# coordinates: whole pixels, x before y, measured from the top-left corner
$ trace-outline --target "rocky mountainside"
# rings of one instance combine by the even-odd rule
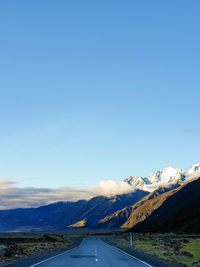
[[[157,208],[162,205],[165,200],[167,196],[165,193],[168,192],[169,195],[173,191],[175,187],[168,188],[160,187],[143,198],[133,205],[128,206],[111,214],[100,220],[96,226],[96,228],[108,228],[112,229],[123,228],[130,228],[132,227],[138,223],[144,220]]]

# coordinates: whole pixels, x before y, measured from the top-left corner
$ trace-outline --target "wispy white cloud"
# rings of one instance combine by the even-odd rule
[[[122,194],[129,193],[133,191],[133,187],[131,186],[127,183],[123,181],[117,182],[116,182],[112,180],[108,180],[106,181],[102,181],[98,183],[95,187],[92,187],[88,189],[91,193],[92,192],[97,195],[104,195],[109,196],[118,194]]]
[[[198,131],[188,128],[187,127],[184,131],[185,133],[193,135],[200,135],[200,131]]]
[[[124,182],[117,182],[110,180],[106,181],[102,181],[94,187],[90,187],[85,189],[76,189],[69,187],[61,187],[57,189],[28,187],[22,188],[18,187],[16,183],[12,181],[4,179],[0,179],[0,209],[22,208],[35,207],[52,203],[58,201],[76,201],[82,199],[89,199],[95,196],[101,195],[108,196],[119,194],[130,193],[133,189],[131,186]]]

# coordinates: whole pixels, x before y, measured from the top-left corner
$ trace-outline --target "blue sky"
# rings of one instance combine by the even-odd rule
[[[192,0],[144,1],[121,1],[115,0],[103,1],[73,1],[38,1],[0,1],[0,3],[0,131],[0,177],[20,182],[21,186],[48,187],[56,188],[62,186],[85,187],[94,185],[101,180],[111,179],[118,181],[130,175],[147,175],[151,172],[170,165],[186,169],[199,159],[200,143],[200,72],[200,19],[199,14],[200,2]]]

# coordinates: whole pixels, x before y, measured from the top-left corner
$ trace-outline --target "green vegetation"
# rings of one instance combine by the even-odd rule
[[[36,234],[20,233],[18,234],[5,234],[0,235],[0,263],[6,262],[12,260],[22,259],[31,256],[35,256],[35,255],[48,253],[52,251],[57,251],[67,249],[71,247],[76,243],[79,238],[80,240],[80,235],[66,234]]]
[[[162,259],[182,264],[187,266],[200,267],[200,236],[185,235],[163,234],[165,235],[159,234],[133,234],[133,250],[140,250],[152,255],[154,255]],[[121,235],[117,235],[112,238],[107,237],[107,241],[123,249],[129,247],[129,234],[123,234]]]

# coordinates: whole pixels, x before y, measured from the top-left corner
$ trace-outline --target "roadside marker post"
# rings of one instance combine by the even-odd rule
[[[134,233],[130,232],[130,246],[132,249],[133,245],[133,234]]]

